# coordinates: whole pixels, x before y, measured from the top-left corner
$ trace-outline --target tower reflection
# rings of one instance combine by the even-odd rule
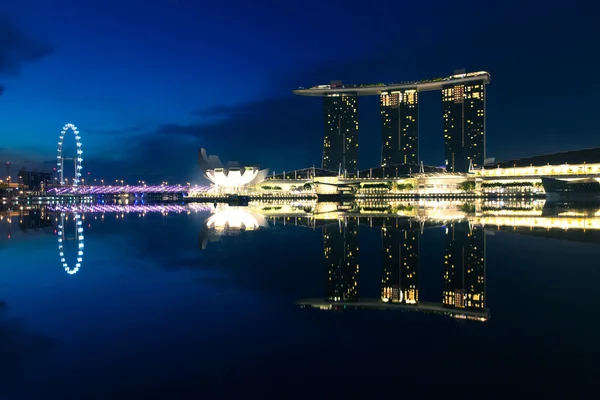
[[[418,281],[419,261],[419,229],[413,229],[402,230],[394,229],[389,229],[384,226],[381,229],[382,253],[382,273],[381,300],[385,302],[414,304],[418,303],[419,293]]]
[[[442,314],[457,318],[484,321],[488,320],[491,312],[486,308],[485,261],[486,234],[482,223],[474,223],[475,216],[464,212],[464,204],[435,204],[432,209],[424,208],[415,203],[409,206],[337,205],[330,205],[313,208],[309,218],[302,219],[300,224],[315,228],[321,227],[323,236],[325,280],[324,295],[321,299],[307,299],[297,302],[302,306],[310,306],[322,309],[367,308],[408,310]],[[380,231],[379,251],[381,256],[380,297],[364,297],[360,289],[360,251],[359,228],[360,224]],[[436,229],[445,228],[445,236],[429,246],[438,247],[441,255],[438,262],[442,272],[438,277],[442,290],[433,298],[422,298],[420,291],[421,269],[434,270],[435,266],[422,264],[421,251],[430,251],[421,247],[422,236],[431,228]],[[272,215],[270,221],[290,220],[286,215]],[[368,263],[367,268],[373,268],[372,263]]]
[[[359,270],[359,249],[358,224],[356,218],[347,218],[338,221],[338,226],[333,225],[323,226],[323,232],[324,254],[327,271],[325,286],[326,298],[333,301],[353,301],[358,300],[359,292],[358,280]]]
[[[444,268],[444,286],[442,304],[454,308],[462,308],[478,310],[485,310],[485,249],[486,243],[484,229],[480,226],[473,226],[468,222],[453,222],[447,228],[445,243]]]
[[[444,257],[438,261],[443,264],[443,286],[442,293],[435,299],[422,301],[419,294],[420,243],[424,225],[417,221],[384,217],[372,217],[360,219],[371,227],[381,225],[380,243],[381,249],[381,293],[379,298],[360,297],[358,219],[345,217],[336,224],[323,225],[324,253],[327,276],[324,299],[309,299],[298,301],[299,305],[331,310],[344,309],[349,307],[381,309],[391,309],[442,314],[456,318],[483,321],[489,320],[490,312],[486,307],[485,258],[486,235],[482,226],[474,226],[467,220],[458,220],[447,224],[445,237],[437,244],[443,249]],[[442,223],[427,226],[441,228]]]

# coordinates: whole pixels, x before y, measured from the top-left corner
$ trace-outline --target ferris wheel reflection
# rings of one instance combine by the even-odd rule
[[[84,241],[84,237],[82,223],[82,218],[80,214],[76,213],[72,214],[72,223],[74,226],[74,231],[72,236],[67,235],[67,225],[71,223],[68,216],[64,212],[60,214],[60,220],[57,231],[59,256],[62,266],[69,275],[73,275],[77,273],[81,267],[83,259]],[[65,246],[70,243],[76,243],[76,253],[75,262],[70,264],[67,260],[66,250]]]

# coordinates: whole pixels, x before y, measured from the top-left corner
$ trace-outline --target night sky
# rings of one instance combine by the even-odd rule
[[[75,123],[82,134],[85,176],[89,171],[92,178],[181,182],[201,182],[196,150],[201,146],[225,160],[256,164],[277,171],[320,165],[323,136],[322,100],[294,96],[291,90],[340,79],[347,83],[376,83],[450,76],[455,68],[490,71],[492,79],[487,95],[487,155],[502,160],[557,151],[599,146],[600,64],[598,13],[593,2],[504,1],[500,2],[471,1],[367,2],[338,1],[266,2],[256,1],[132,0],[23,0],[2,2],[0,18],[0,162],[11,161],[14,169],[53,168],[60,129],[66,123]],[[420,154],[426,165],[443,165],[441,94],[429,91],[420,96]],[[381,136],[377,97],[360,97],[360,169],[379,165]]]

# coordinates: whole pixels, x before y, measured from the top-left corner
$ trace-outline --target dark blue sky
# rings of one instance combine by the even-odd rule
[[[443,2],[439,1],[399,2],[306,1],[296,2],[155,0],[21,1],[4,2],[0,9],[0,161],[10,161],[17,167],[33,168],[44,162],[53,165],[60,128],[69,121],[82,131],[85,174],[104,179],[198,181],[197,148],[202,147],[224,159],[257,164],[277,170],[299,168],[320,163],[323,134],[321,100],[292,96],[292,89],[340,79],[346,82],[383,82],[447,76],[456,68],[490,71],[492,78],[487,97],[487,154],[500,160],[555,151],[600,146],[598,117],[600,80],[598,13],[592,2],[572,1],[561,3],[507,0],[493,5],[480,1]],[[441,102],[439,93],[423,93],[420,107],[421,157],[427,164],[443,164]],[[379,164],[381,138],[377,98],[360,98],[360,168]]]

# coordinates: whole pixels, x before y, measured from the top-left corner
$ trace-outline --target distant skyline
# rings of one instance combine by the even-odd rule
[[[74,123],[81,132],[84,154],[84,173],[107,180],[201,182],[196,153],[201,146],[225,160],[235,160],[279,171],[320,165],[323,147],[322,99],[295,97],[291,90],[341,79],[345,83],[377,83],[449,76],[455,68],[490,71],[492,81],[487,88],[487,156],[502,160],[581,148],[600,147],[597,92],[600,88],[600,56],[595,50],[598,39],[594,8],[582,1],[571,1],[554,7],[548,2],[535,1],[523,3],[512,0],[493,5],[468,0],[457,4],[425,0],[413,5],[389,1],[375,2],[307,1],[300,4],[230,1],[207,4],[189,0],[140,2],[132,0],[55,1],[23,0],[1,6],[0,24],[0,162],[12,161],[12,169],[54,167],[59,132],[65,123]],[[432,92],[420,95],[420,156],[427,165],[442,165],[444,158],[440,94]],[[377,98],[359,98],[359,169],[378,166],[381,154],[381,128]]]

